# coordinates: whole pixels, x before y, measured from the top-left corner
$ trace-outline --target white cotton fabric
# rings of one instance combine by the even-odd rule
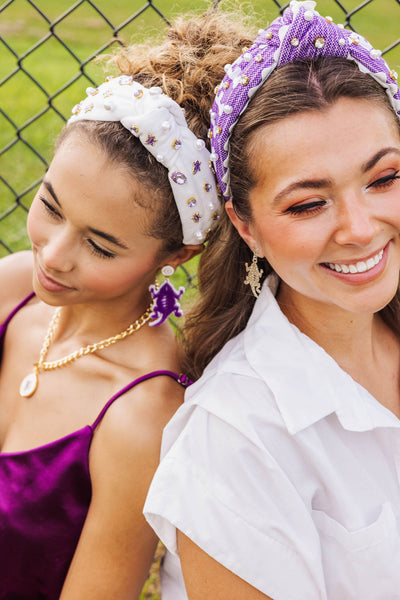
[[[183,600],[187,598],[177,559],[176,529],[181,530],[207,553],[241,578],[275,600],[400,600],[400,420],[358,384],[320,347],[291,324],[282,313],[269,286],[273,287],[271,278],[264,285],[246,329],[227,344],[206,370],[202,378],[188,389],[185,402],[165,429],[162,450],[162,461],[152,483],[144,510],[145,516],[167,547],[166,568],[162,600]]]

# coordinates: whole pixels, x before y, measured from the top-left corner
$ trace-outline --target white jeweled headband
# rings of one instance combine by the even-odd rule
[[[231,199],[229,160],[231,134],[239,118],[256,92],[276,68],[287,63],[327,57],[340,57],[355,62],[361,72],[369,74],[385,89],[394,111],[400,119],[400,90],[397,82],[398,74],[386,64],[379,50],[374,49],[371,44],[360,35],[345,29],[343,25],[336,25],[330,17],[322,17],[315,9],[316,3],[311,0],[300,1],[292,0],[288,8],[264,30],[260,30],[257,38],[252,46],[244,51],[242,55],[232,64],[225,67],[226,75],[217,89],[216,97],[211,112],[211,126],[209,134],[211,138],[212,158],[218,183],[225,200]]]
[[[170,183],[181,220],[183,232],[183,244],[201,244],[218,220],[221,208],[214,175],[210,165],[210,153],[205,146],[205,142],[197,138],[188,127],[181,107],[158,87],[146,88],[129,76],[124,75],[117,77],[109,77],[97,88],[87,88],[87,97],[72,109],[73,116],[68,120],[68,125],[81,120],[104,121],[118,121],[142,142],[144,147],[163,165],[167,168]]]

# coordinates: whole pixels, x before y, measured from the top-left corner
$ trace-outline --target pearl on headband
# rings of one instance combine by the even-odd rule
[[[163,93],[160,87],[146,88],[126,75],[117,77],[109,77],[97,88],[90,87],[86,91],[88,96],[72,109],[72,117],[68,120],[68,124],[82,120],[105,121],[120,121],[123,126],[130,131],[157,160],[167,168],[170,183],[182,224],[184,245],[203,243],[219,217],[221,208],[214,175],[211,169],[210,153],[205,146],[204,141],[196,138],[187,125],[182,108],[173,100]]]
[[[385,89],[395,113],[400,119],[400,90],[397,82],[398,76],[394,70],[390,70],[379,50],[374,49],[370,43],[361,36],[345,29],[342,25],[335,25],[331,17],[322,17],[315,9],[316,3],[310,0],[302,1],[292,0],[282,16],[274,20],[268,28],[260,31],[253,45],[231,65],[225,65],[226,75],[216,90],[216,96],[211,112],[211,125],[209,133],[216,176],[221,192],[227,201],[231,198],[229,160],[229,141],[234,126],[256,92],[278,66],[291,62],[314,59],[321,57],[342,57],[356,63],[361,72],[369,74]]]

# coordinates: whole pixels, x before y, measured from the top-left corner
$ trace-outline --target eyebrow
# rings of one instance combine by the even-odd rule
[[[94,234],[110,242],[119,247],[124,249],[128,249],[128,246],[126,245],[121,241],[116,238],[112,235],[93,228],[89,227],[89,231]]]
[[[394,154],[400,155],[400,151],[398,148],[394,147],[387,147],[377,152],[372,158],[362,165],[362,170],[364,173],[374,167],[377,162],[387,154],[392,153],[396,153]]]
[[[46,188],[57,204],[57,205],[61,207],[61,205],[50,182],[43,180],[43,184]]]
[[[288,194],[299,189],[319,189],[331,186],[333,182],[331,179],[313,179],[311,180],[301,180],[291,183],[277,194],[274,199],[274,204],[278,202]],[[370,159],[361,166],[361,171],[365,173],[372,169],[383,157],[390,153],[394,153],[400,156],[400,150],[395,147],[388,147],[379,151]]]
[[[280,200],[288,194],[299,189],[318,189],[332,185],[332,179],[313,179],[311,180],[301,180],[293,182],[278,193],[273,200],[274,204],[278,203]]]
[[[128,246],[111,234],[89,227],[89,231],[94,234],[119,247],[123,249],[128,249]],[[43,184],[59,207],[61,208],[61,205],[53,188],[50,182],[43,180]]]

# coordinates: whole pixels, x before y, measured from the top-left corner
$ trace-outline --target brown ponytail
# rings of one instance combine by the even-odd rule
[[[243,283],[246,276],[245,263],[251,264],[252,253],[232,225],[226,213],[224,211],[218,227],[213,233],[201,257],[198,270],[199,298],[186,318],[184,332],[184,343],[186,354],[185,372],[189,373],[193,379],[197,379],[205,367],[220,349],[232,338],[244,329],[254,306],[255,300],[249,287]],[[261,266],[264,271],[261,282],[272,270],[265,260]]]
[[[226,15],[214,10],[210,10],[201,16],[187,17],[179,17],[174,21],[161,45],[157,46],[150,44],[133,45],[127,48],[111,59],[122,73],[130,75],[147,87],[158,86],[184,109],[187,122],[192,131],[199,137],[206,140],[209,126],[209,111],[215,96],[214,89],[223,77],[225,64],[233,62],[245,48],[252,44],[255,34],[255,29],[245,25],[246,20],[242,14],[231,13]]]

